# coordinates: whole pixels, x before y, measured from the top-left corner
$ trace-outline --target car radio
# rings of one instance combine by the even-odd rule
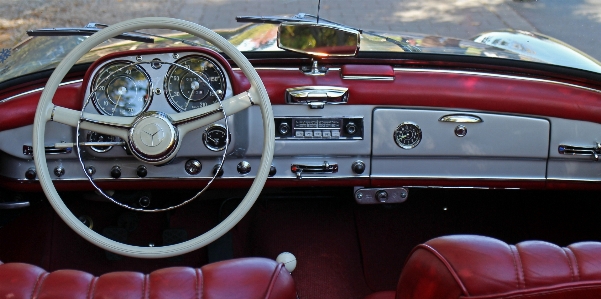
[[[363,140],[363,117],[326,117],[275,117],[275,124],[276,130],[275,135],[275,139],[300,140]]]

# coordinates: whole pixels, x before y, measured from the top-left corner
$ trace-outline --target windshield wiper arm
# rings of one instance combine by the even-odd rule
[[[89,36],[97,32],[102,29],[95,27],[86,27],[80,28],[51,28],[31,30],[27,31],[28,36]],[[150,37],[140,35],[140,34],[124,33],[113,37],[119,39],[129,40],[139,42],[150,43],[154,43],[154,39]]]

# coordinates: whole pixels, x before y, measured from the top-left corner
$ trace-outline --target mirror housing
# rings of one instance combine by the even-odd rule
[[[278,36],[277,40],[279,48],[286,50],[317,56],[355,56],[359,50],[360,42],[360,34],[358,31],[328,24],[308,23],[280,23],[278,30]]]

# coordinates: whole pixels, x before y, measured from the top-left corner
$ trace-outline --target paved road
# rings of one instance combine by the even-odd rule
[[[461,38],[469,38],[481,32],[505,28],[511,28],[538,32],[558,38],[601,60],[601,0],[375,0],[321,0],[321,17],[360,28],[401,32],[419,32]],[[169,16],[197,22],[209,28],[230,28],[240,25],[235,22],[236,15],[260,15],[295,14],[299,12],[316,13],[318,0],[112,0],[0,0],[0,46],[9,47],[24,37],[24,30],[43,27],[82,26],[92,21],[110,24],[130,18],[146,16]]]

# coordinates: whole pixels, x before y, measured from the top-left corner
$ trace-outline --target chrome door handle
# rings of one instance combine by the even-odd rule
[[[465,123],[480,123],[484,121],[479,117],[474,115],[466,114],[449,114],[451,115],[446,115],[439,118],[440,123],[441,122],[446,122]]]

